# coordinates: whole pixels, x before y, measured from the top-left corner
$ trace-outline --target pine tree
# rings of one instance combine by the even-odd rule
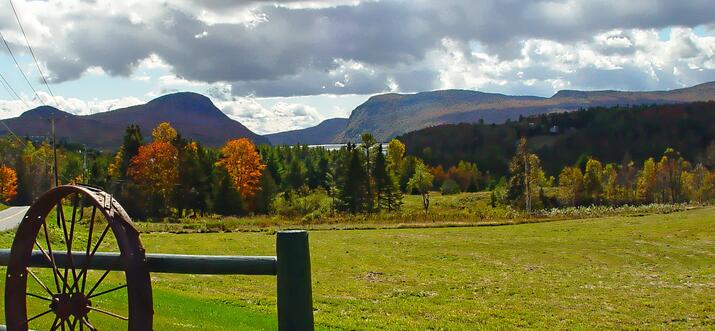
[[[380,144],[377,149],[373,170],[372,171],[376,189],[377,207],[378,209],[386,209],[390,211],[398,210],[401,203],[402,196],[395,175],[390,173],[388,164]]]
[[[367,176],[362,159],[361,154],[354,145],[348,145],[349,155],[349,160],[347,164],[346,172],[341,177],[340,201],[342,209],[355,214],[366,210],[368,206],[368,187]]]
[[[373,191],[373,180],[374,180],[372,172],[372,160],[374,156],[373,151],[376,141],[372,134],[368,133],[363,133],[361,136],[362,143],[361,146],[365,151],[365,166],[367,190],[367,211],[372,212],[375,207],[375,195]]]

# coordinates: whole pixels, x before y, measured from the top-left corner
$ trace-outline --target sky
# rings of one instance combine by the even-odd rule
[[[298,1],[174,0],[170,1],[60,0],[0,0],[0,31],[17,60],[18,66],[0,41],[0,73],[21,98],[0,87],[0,118],[12,118],[31,108],[47,103],[80,116],[147,102],[155,97],[178,91],[191,91],[208,95],[221,111],[261,135],[312,126],[328,118],[344,117],[372,95],[391,92],[406,93],[443,89],[467,89],[507,94],[549,96],[562,89],[668,90],[715,80],[715,0],[456,0],[364,1],[360,0]],[[41,69],[37,67],[11,8],[13,4]],[[40,70],[49,84],[46,88]]]

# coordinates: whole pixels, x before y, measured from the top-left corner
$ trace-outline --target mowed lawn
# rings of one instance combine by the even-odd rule
[[[374,230],[316,231],[310,233],[316,324],[322,329],[505,329],[510,328],[577,329],[627,328],[650,329],[715,329],[715,208],[709,207],[664,215],[601,218],[491,227]],[[275,279],[270,277],[224,276],[193,276],[154,274],[156,330],[197,329],[275,329]],[[141,236],[148,252],[200,254],[274,255],[274,236],[264,233],[216,233],[212,234],[153,234]],[[9,235],[2,237],[3,248],[9,246]]]

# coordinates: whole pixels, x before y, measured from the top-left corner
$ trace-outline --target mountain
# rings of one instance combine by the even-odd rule
[[[424,128],[443,124],[476,123],[482,120],[486,123],[501,123],[524,116],[555,112],[571,111],[591,107],[605,107],[619,105],[666,104],[715,100],[715,81],[687,88],[665,91],[637,92],[611,91],[586,91],[562,90],[549,98],[530,96],[518,96],[463,90],[447,90],[423,92],[414,94],[400,94],[390,93],[371,97],[352,112],[345,130],[337,135],[333,142],[358,141],[363,132],[371,132],[377,140],[384,141],[404,133]]]
[[[265,136],[272,144],[277,145],[313,144],[322,144],[332,142],[340,132],[344,131],[348,123],[348,118],[332,118],[324,121],[314,127],[271,134]]]
[[[607,108],[596,107],[576,112],[551,114],[529,117],[507,123],[490,125],[484,124],[446,124],[413,131],[397,137],[406,145],[407,154],[421,158],[431,166],[441,165],[446,169],[463,161],[475,162],[481,171],[489,174],[495,179],[509,174],[508,169],[509,162],[516,152],[516,142],[519,137],[527,137],[527,149],[539,156],[541,164],[548,175],[558,176],[563,166],[578,164],[583,166],[588,157],[593,157],[604,163],[627,163],[631,160],[639,164],[649,157],[659,158],[667,148],[673,148],[694,165],[707,160],[705,151],[711,143],[715,143],[715,101],[658,105],[620,106]]]
[[[254,133],[240,123],[228,117],[215,106],[208,97],[195,93],[183,92],[162,96],[145,104],[84,116],[73,115],[49,106],[43,106],[30,110],[15,118],[3,120],[18,136],[48,136],[51,131],[50,119],[54,117],[57,139],[103,149],[115,149],[121,145],[125,128],[131,124],[139,124],[144,136],[149,137],[152,129],[162,122],[168,122],[185,137],[193,139],[209,146],[219,146],[229,139],[247,137],[257,144],[268,144],[268,139]],[[0,135],[7,134],[7,130],[4,126],[0,128]]]

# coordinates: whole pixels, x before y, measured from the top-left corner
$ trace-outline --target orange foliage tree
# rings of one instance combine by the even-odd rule
[[[266,166],[262,163],[260,154],[257,152],[256,148],[250,140],[246,138],[242,138],[229,141],[222,147],[221,152],[222,156],[217,165],[222,166],[228,173],[235,187],[242,196],[248,198],[253,196],[259,188],[262,171]]]
[[[11,200],[16,196],[17,192],[17,178],[15,170],[9,167],[5,166],[0,166],[0,201],[7,202]]]
[[[168,198],[173,187],[177,183],[179,174],[178,163],[178,152],[175,146],[168,142],[164,141],[156,141],[140,147],[137,155],[132,158],[127,173],[135,182],[146,187],[147,191],[161,196],[165,199]]]

